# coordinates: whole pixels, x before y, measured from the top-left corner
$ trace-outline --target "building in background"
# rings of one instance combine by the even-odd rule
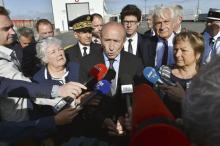
[[[106,11],[105,2],[104,0],[58,0],[52,0],[52,5],[54,20],[55,28],[61,29],[59,30],[62,31],[67,31],[72,28],[69,28],[68,25],[68,21],[69,21],[77,17],[86,14],[100,13],[103,17],[107,15]]]

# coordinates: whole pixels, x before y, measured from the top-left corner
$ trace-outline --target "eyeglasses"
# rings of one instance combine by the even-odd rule
[[[127,20],[123,21],[123,24],[128,25],[130,22],[131,25],[135,25],[138,21],[125,21]]]

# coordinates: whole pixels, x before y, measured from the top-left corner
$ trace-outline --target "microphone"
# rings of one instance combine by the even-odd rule
[[[167,146],[190,146],[190,143],[183,131],[177,126],[174,116],[171,113],[160,98],[156,93],[153,88],[146,84],[140,84],[135,87],[133,97],[132,125],[131,146]]]
[[[111,79],[114,79],[116,75],[116,73],[114,69],[108,69],[108,71],[103,79],[104,79],[110,82],[113,80]]]
[[[94,92],[91,92],[93,93],[89,96],[84,98],[82,102],[75,107],[78,108],[79,108],[87,104],[91,99],[100,94],[103,95],[105,95],[109,93],[111,89],[111,85],[109,81],[105,80],[100,80],[102,81],[97,82],[94,88]]]
[[[77,109],[88,103],[90,100],[98,94],[107,94],[110,90],[110,88],[111,84],[106,80],[102,80],[97,83],[96,84],[94,88],[95,91],[89,96],[84,98],[83,101],[79,104],[77,104],[75,99],[71,98],[72,97],[67,97],[63,98],[54,106],[54,110],[56,113],[62,110],[67,107],[77,108]]]
[[[120,79],[121,87],[121,92],[124,96],[126,100],[126,104],[128,112],[129,117],[131,116],[129,111],[129,107],[130,109],[132,105],[131,104],[131,98],[132,100],[131,95],[133,92],[133,84],[132,86],[133,81],[131,77],[132,76],[126,75],[122,75]]]
[[[145,67],[143,71],[143,74],[146,79],[154,85],[159,84],[164,84],[172,86],[176,86],[176,84],[171,81],[167,79],[165,80],[161,79],[160,75],[156,71],[153,67]]]
[[[90,76],[88,80],[84,83],[83,84],[90,90],[92,90],[94,86],[97,82],[98,81],[103,79],[106,74],[108,70],[106,66],[103,64],[96,64],[95,66],[90,69],[89,74]]]

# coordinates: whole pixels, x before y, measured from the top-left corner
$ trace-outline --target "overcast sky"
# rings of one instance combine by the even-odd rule
[[[52,20],[53,18],[51,0],[3,0],[6,8],[10,10],[11,12],[11,17],[14,19],[27,19],[46,18]],[[121,9],[127,4],[134,4],[138,6],[142,11],[143,13],[148,12],[151,8],[152,10],[155,5],[159,5],[161,4],[165,5],[174,4],[181,4],[184,8],[184,13],[187,17],[187,15],[192,15],[196,11],[198,0],[104,0],[106,1],[106,5],[108,12],[112,14],[116,14],[120,13]],[[216,8],[220,6],[220,1],[218,0],[209,0],[211,1],[205,0],[200,0],[199,6],[202,13],[207,13],[209,8],[212,7],[212,8]]]

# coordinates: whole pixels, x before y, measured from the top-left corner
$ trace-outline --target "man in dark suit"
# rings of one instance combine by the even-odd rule
[[[125,30],[121,24],[114,22],[109,22],[103,26],[101,34],[101,41],[103,45],[103,50],[98,50],[92,54],[89,55],[82,59],[80,63],[81,64],[80,69],[80,79],[83,83],[89,78],[88,71],[96,64],[101,63],[106,64],[106,66],[110,68],[115,70],[116,74],[115,78],[112,80],[111,95],[103,98],[101,103],[99,109],[94,116],[99,118],[94,122],[93,126],[99,123],[100,128],[102,126],[105,128],[103,136],[105,133],[109,139],[109,135],[118,137],[120,135],[119,132],[118,126],[116,126],[117,121],[123,118],[127,112],[126,103],[125,98],[123,98],[121,92],[120,87],[121,89],[121,84],[120,80],[122,76],[129,75],[137,84],[140,80],[141,73],[142,75],[143,66],[140,59],[132,54],[122,50],[123,48],[124,42],[126,38],[126,34]],[[113,144],[117,144],[121,145],[117,142]]]
[[[140,50],[143,63],[146,66],[159,67],[162,65],[169,65],[174,64],[173,51],[173,39],[175,35],[173,32],[174,31],[175,17],[174,12],[172,7],[166,7],[162,6],[155,9],[153,15],[153,27],[155,31],[156,35],[152,37],[148,37],[144,38],[141,44]]]
[[[142,43],[142,34],[138,33],[138,28],[140,24],[141,18],[141,11],[137,6],[133,5],[126,5],[122,10],[120,14],[121,21],[126,31],[126,39],[124,45],[124,50],[127,52],[131,53],[135,55],[140,56],[140,50],[139,52],[141,41]]]
[[[77,61],[77,62],[83,57],[91,53],[97,49],[99,49],[102,47],[98,44],[92,43],[92,17],[89,15],[83,15],[69,22],[69,26],[73,28],[75,37],[78,41],[78,43],[73,46],[69,48],[66,48],[65,52],[66,56],[69,61]]]

